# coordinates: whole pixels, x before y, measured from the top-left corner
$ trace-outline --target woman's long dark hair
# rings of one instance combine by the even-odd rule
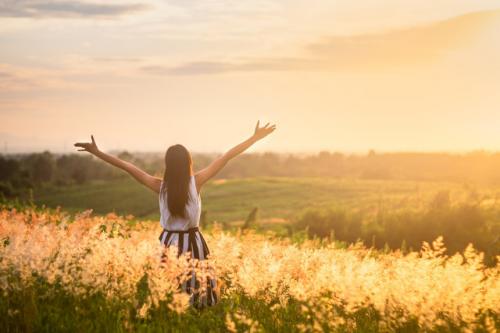
[[[192,160],[190,154],[186,148],[180,144],[176,144],[168,148],[168,149],[165,155],[165,171],[163,179],[163,183],[164,187],[160,191],[167,191],[167,200],[168,208],[172,216],[185,217],[185,208],[189,198],[189,185],[191,173]]]

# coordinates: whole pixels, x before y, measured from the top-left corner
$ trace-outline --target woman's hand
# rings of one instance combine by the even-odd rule
[[[78,149],[78,151],[85,151],[95,154],[99,152],[99,150],[94,139],[93,135],[91,135],[91,138],[92,142],[88,143],[79,142],[74,144],[75,147],[80,147],[84,149]]]
[[[276,129],[276,125],[272,124],[274,125],[269,126],[269,123],[262,127],[259,127],[260,123],[260,121],[258,121],[256,125],[255,130],[253,137],[259,140],[265,137],[271,133]]]
[[[262,127],[260,127],[260,121],[258,121],[256,125],[254,134],[249,138],[236,146],[232,148],[220,157],[216,159],[208,166],[195,174],[196,184],[197,189],[199,194],[201,188],[209,179],[217,174],[227,163],[231,159],[242,153],[251,146],[259,140],[265,137],[274,131],[277,128],[274,124],[269,127],[269,123]]]
[[[105,153],[100,151],[97,146],[95,141],[93,135],[91,135],[92,142],[86,143],[81,142],[79,143],[75,143],[73,146],[83,148],[77,151],[85,151],[89,152],[93,154],[97,157],[110,164],[127,172],[139,182],[151,189],[157,193],[159,193],[162,179],[157,177],[152,176],[147,173],[131,163],[120,159],[114,156]]]

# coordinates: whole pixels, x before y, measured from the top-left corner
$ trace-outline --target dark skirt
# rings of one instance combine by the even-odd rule
[[[200,262],[206,259],[210,252],[206,242],[202,234],[197,227],[182,231],[163,230],[159,237],[160,242],[166,247],[175,246],[178,248],[178,256],[189,251],[192,258],[198,259]],[[180,288],[190,295],[190,304],[196,307],[212,306],[218,302],[218,297],[216,291],[217,286],[216,279],[213,273],[213,269],[209,267],[211,275],[206,277],[205,285],[200,290],[200,280],[196,275],[194,270],[189,273],[188,276],[180,281]]]

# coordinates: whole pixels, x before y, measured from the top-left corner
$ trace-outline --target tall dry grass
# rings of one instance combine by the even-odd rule
[[[213,256],[208,263],[215,269],[219,281],[221,301],[217,306],[199,311],[188,306],[188,295],[179,291],[177,277],[191,268],[192,263],[184,256],[178,259],[171,252],[166,263],[160,261],[163,249],[158,240],[160,225],[150,221],[136,222],[130,217],[120,217],[113,214],[97,218],[86,211],[74,217],[60,211],[26,209],[21,211],[5,208],[0,211],[0,315],[0,330],[5,331],[64,331],[68,330],[127,331],[298,331],[303,332],[326,331],[366,332],[409,331],[461,331],[494,332],[499,329],[500,298],[499,267],[484,267],[482,255],[470,245],[464,253],[446,257],[441,237],[419,250],[405,255],[398,251],[384,253],[358,245],[339,249],[335,243],[323,244],[313,241],[296,244],[267,235],[246,234],[229,234],[217,229],[206,237]]]

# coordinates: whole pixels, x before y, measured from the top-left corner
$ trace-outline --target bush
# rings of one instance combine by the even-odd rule
[[[479,250],[485,252],[487,264],[492,265],[496,263],[496,256],[500,254],[500,244],[498,240],[498,225],[490,218],[488,213],[477,204],[461,203],[454,205],[449,204],[445,194],[439,193],[426,208],[418,211],[407,209],[401,211],[387,212],[383,214],[370,215],[366,213],[349,214],[342,210],[308,210],[296,221],[296,227],[300,230],[307,230],[309,237],[329,238],[332,236],[337,240],[353,243],[360,238],[366,245],[382,249],[387,246],[392,249],[401,248],[403,244],[411,249],[418,249],[424,241],[429,242],[441,235],[444,239],[447,246],[447,253],[452,254],[463,251],[470,242]]]

